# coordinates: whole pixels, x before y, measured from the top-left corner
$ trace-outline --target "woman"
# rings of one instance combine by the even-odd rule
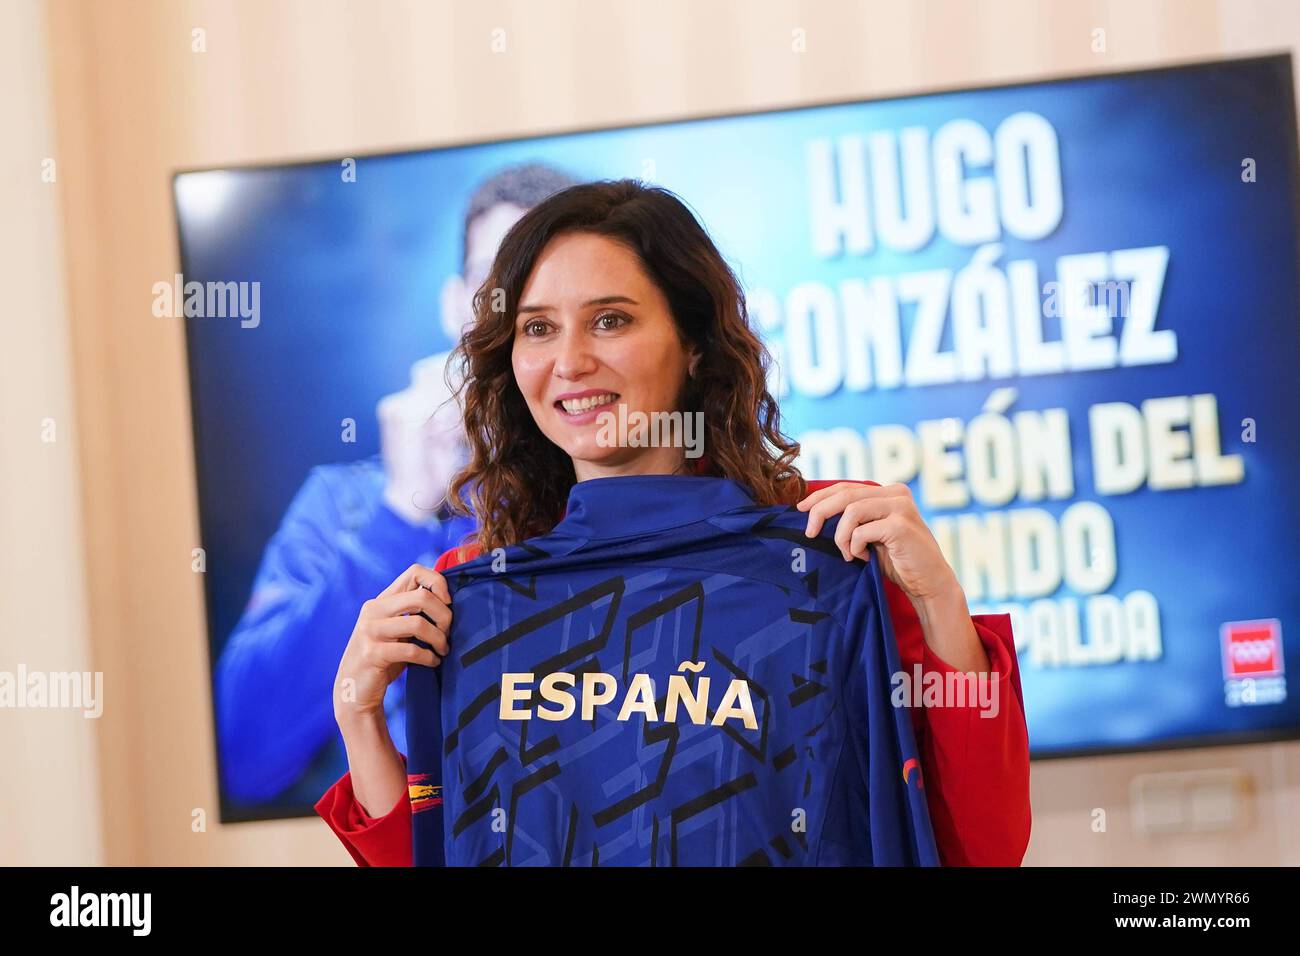
[[[974,704],[912,710],[927,800],[941,858],[946,865],[1019,865],[1029,836],[1028,743],[1010,626],[1005,614],[971,618],[959,583],[903,485],[883,487],[853,482],[806,482],[792,465],[799,448],[780,433],[778,407],[766,387],[768,353],[749,326],[739,282],[692,213],[671,192],[627,181],[582,184],[555,194],[522,217],[504,238],[489,276],[474,298],[475,322],[456,350],[463,377],[463,405],[471,460],[452,482],[448,499],[462,513],[467,491],[480,527],[472,545],[445,553],[432,569],[415,564],[362,609],[336,679],[335,710],[351,768],[316,806],[360,865],[410,865],[411,815],[404,756],[395,749],[384,722],[383,693],[409,663],[432,667],[449,652],[450,594],[441,572],[479,553],[548,532],[563,515],[573,483],[607,476],[697,474],[732,478],[750,489],[757,504],[795,503],[808,513],[807,535],[816,535],[827,518],[841,516],[834,538],[846,560],[866,558],[871,544],[888,582],[888,600],[905,672],[990,672],[1002,691],[998,711],[978,713]],[[703,457],[688,457],[682,442],[644,447],[610,441],[597,416],[621,405],[626,413],[695,412],[703,426]]]

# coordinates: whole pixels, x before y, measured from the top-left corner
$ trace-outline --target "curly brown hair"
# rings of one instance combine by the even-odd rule
[[[447,372],[460,377],[459,397],[470,454],[468,463],[453,477],[446,501],[451,512],[478,518],[477,543],[485,552],[546,533],[562,518],[576,478],[571,458],[540,431],[513,376],[512,351],[519,299],[541,250],[561,233],[591,233],[621,242],[637,255],[644,270],[665,296],[681,339],[702,352],[694,376],[685,381],[683,412],[703,412],[705,455],[695,473],[730,478],[745,486],[758,505],[772,505],[804,497],[807,488],[794,463],[800,447],[781,433],[779,407],[766,385],[771,356],[750,325],[741,285],[712,240],[685,203],[668,189],[626,179],[583,183],[555,193],[520,217],[503,239],[488,276],[473,298],[474,322],[453,351]]]

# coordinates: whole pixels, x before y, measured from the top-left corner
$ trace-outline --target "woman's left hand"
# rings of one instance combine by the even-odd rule
[[[876,552],[883,574],[906,594],[916,610],[927,642],[942,658],[961,670],[988,670],[988,659],[975,633],[960,582],[944,556],[934,536],[918,512],[911,491],[905,484],[869,485],[853,482],[839,482],[813,492],[796,504],[799,509],[809,513],[806,535],[814,538],[828,519],[841,515],[834,537],[846,561],[855,557],[869,559],[868,545],[877,544]]]
[[[883,573],[896,584],[915,602],[932,599],[959,586],[955,573],[944,557],[936,539],[919,514],[909,488],[906,484],[870,485],[853,482],[838,482],[833,485],[817,490],[798,502],[797,507],[809,513],[806,535],[811,538],[819,534],[825,521],[837,515],[841,515],[834,539],[846,561],[854,557],[868,559],[868,544],[880,544],[877,550]]]
[[[809,513],[806,536],[816,537],[828,519],[840,515],[834,539],[846,561],[869,557],[868,545],[877,544],[876,553],[884,576],[902,589],[917,612],[926,641],[940,658],[959,670],[988,671],[990,662],[975,631],[960,580],[918,511],[907,484],[865,485],[852,481],[838,481],[809,495],[795,507]]]

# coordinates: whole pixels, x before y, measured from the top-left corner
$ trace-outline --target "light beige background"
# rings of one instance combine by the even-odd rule
[[[150,315],[151,285],[179,270],[168,177],[176,168],[332,156],[517,135],[1165,64],[1194,59],[1294,49],[1300,36],[1300,5],[1282,0],[817,2],[662,0],[476,2],[228,0],[0,0],[0,123],[7,141],[0,153],[0,275],[10,302],[0,346],[0,669],[102,670],[106,711],[98,721],[67,711],[0,711],[0,864],[350,864],[321,820],[218,825],[201,581],[189,564],[199,543],[182,327]],[[1300,864],[1300,743],[1035,763],[1033,773],[1034,830],[1027,864]],[[1139,838],[1131,828],[1130,783],[1139,772],[1239,767],[1251,783],[1244,825],[1218,835]],[[206,30],[206,53],[191,52],[194,28]],[[1107,832],[1092,832],[1094,808],[1107,811]],[[791,52],[795,29],[806,30],[806,53]],[[46,158],[56,159],[56,182],[39,178]],[[209,814],[206,832],[191,829],[196,808]],[[1105,29],[1106,53],[1091,52],[1096,28]],[[41,442],[42,422],[53,419],[57,441]],[[496,28],[504,30],[505,52],[491,52]]]

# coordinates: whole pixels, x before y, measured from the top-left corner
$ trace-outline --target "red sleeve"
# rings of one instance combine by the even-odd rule
[[[975,700],[963,706],[915,708],[911,711],[922,763],[924,784],[940,858],[946,866],[1019,866],[1027,848],[1031,825],[1028,736],[1019,674],[1009,615],[978,615],[971,619],[990,660],[992,678],[996,683],[997,707],[985,715]],[[958,673],[926,645],[917,613],[901,588],[886,580],[886,592],[903,670],[910,673],[918,662],[924,675]]]
[[[349,771],[328,789],[315,805],[315,809],[335,833],[359,866],[413,866],[412,810],[408,794],[404,794],[384,817],[373,818],[365,812],[355,798]],[[404,769],[407,758],[400,754]]]
[[[481,552],[477,543],[463,545],[463,557],[458,557],[456,548],[450,549],[444,552],[435,563],[434,570],[441,573],[456,565],[473,559]]]
[[[982,715],[977,701],[962,707],[913,708],[912,716],[921,755],[924,785],[940,857],[947,866],[1019,866],[1027,848],[1031,826],[1028,734],[1019,672],[1009,615],[972,616],[976,632],[986,650],[997,687],[998,708],[995,716]],[[930,650],[911,601],[897,584],[885,581],[887,598],[903,669],[910,673],[918,662],[923,674],[958,672]],[[809,493],[835,483],[831,481],[807,481]]]

